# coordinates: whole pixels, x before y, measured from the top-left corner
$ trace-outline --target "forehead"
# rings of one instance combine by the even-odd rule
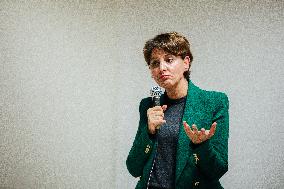
[[[151,59],[155,59],[163,57],[170,55],[173,55],[167,52],[162,49],[160,49],[154,48],[152,51],[151,55]]]

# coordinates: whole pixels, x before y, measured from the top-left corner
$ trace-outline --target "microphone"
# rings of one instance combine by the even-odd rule
[[[150,90],[150,94],[152,98],[153,104],[153,106],[160,106],[160,96],[162,95],[162,91],[161,87],[157,86],[153,86]]]
[[[154,106],[158,106],[162,105],[160,103],[160,97],[162,94],[162,89],[158,86],[153,86],[150,90],[150,94],[152,98],[153,106],[154,108]],[[157,129],[156,127],[156,133],[160,132],[159,131],[158,127]]]

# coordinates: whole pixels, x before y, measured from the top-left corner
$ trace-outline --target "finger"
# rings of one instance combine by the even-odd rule
[[[158,120],[159,122],[164,123],[167,121],[163,118],[165,117],[160,116]]]
[[[167,108],[167,105],[163,105],[162,108],[164,112]]]
[[[166,119],[165,121],[162,117],[158,117],[160,118],[153,120],[153,123],[156,124],[162,124],[166,122]]]
[[[161,126],[165,123],[166,123],[166,120],[159,120],[155,122],[155,127],[156,129],[160,129]]]
[[[183,121],[184,128],[186,133],[191,140],[192,140],[193,136],[193,132],[189,125],[185,122],[187,121]]]
[[[163,116],[164,115],[163,111],[153,111],[155,112],[151,112],[151,115]]]
[[[199,137],[201,142],[205,142],[203,141],[207,140],[206,130],[203,128],[200,130],[200,136]]]
[[[202,135],[205,135],[205,129],[204,128],[200,128],[202,129],[200,130]]]
[[[199,138],[200,140],[204,140],[204,136],[206,136],[205,133],[205,129],[203,128],[201,128],[199,132],[198,130]]]
[[[183,125],[187,127],[189,127],[189,126],[186,121],[183,121]]]
[[[157,113],[155,114],[153,113],[149,116],[148,117],[152,120],[164,119],[164,114],[162,113]]]
[[[199,137],[197,133],[194,133],[192,138],[192,142],[195,144],[198,144],[200,141]]]
[[[193,131],[190,127],[186,122],[187,121],[183,121],[183,123],[185,130],[189,132],[191,134],[193,134]]]
[[[153,118],[157,117],[155,116],[160,116],[164,117],[164,113],[163,113],[162,109],[160,110],[155,110],[157,111],[151,110],[150,109],[147,113],[147,116]]]
[[[152,116],[150,120],[150,121],[155,122],[157,122],[163,120],[163,117],[159,116]]]
[[[153,114],[157,112],[163,112],[162,108],[159,106],[155,106],[157,107],[149,108],[147,111],[147,115],[148,117]]]
[[[193,133],[198,135],[198,130],[196,125],[194,123],[192,126]]]
[[[149,108],[147,111],[147,117],[151,116],[153,114],[154,110],[154,108]]]
[[[155,126],[153,125],[149,125],[148,128],[148,132],[151,134],[155,134]]]
[[[152,111],[163,111],[162,107],[160,106],[156,106],[152,108],[151,107]]]
[[[155,119],[162,120],[164,119],[164,115],[156,115],[155,117],[157,118]]]
[[[198,129],[196,125],[194,124],[192,125],[194,136],[194,143],[197,144],[202,142],[202,138],[201,140],[202,136],[202,132],[200,131],[198,131]]]
[[[215,121],[211,126],[208,136],[208,138],[211,138],[214,134],[216,130],[217,123]]]

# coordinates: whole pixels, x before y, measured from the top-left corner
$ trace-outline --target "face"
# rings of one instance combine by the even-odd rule
[[[178,86],[178,85],[182,80],[186,80],[186,79],[183,74],[183,73],[189,69],[190,60],[188,56],[186,56],[184,60],[179,56],[175,56],[164,51],[165,50],[158,49],[154,49],[152,52],[149,66],[151,74],[154,79],[159,86],[169,90]]]

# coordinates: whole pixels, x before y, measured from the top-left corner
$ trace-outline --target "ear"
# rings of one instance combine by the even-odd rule
[[[189,61],[191,61],[189,57],[190,56],[186,56],[184,59],[184,67],[186,71],[189,70],[190,66],[191,66],[191,62]]]

